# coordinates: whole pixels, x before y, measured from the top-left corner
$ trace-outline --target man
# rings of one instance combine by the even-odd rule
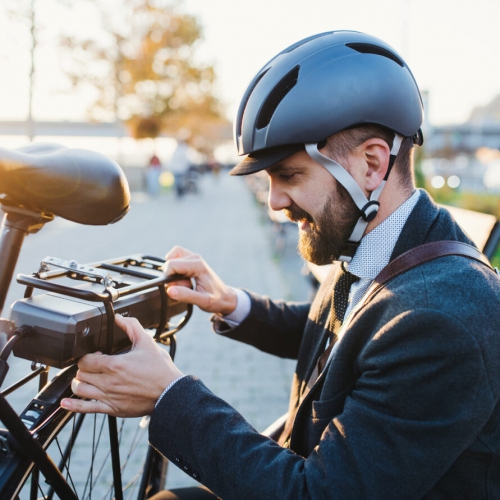
[[[259,434],[230,406],[215,396],[197,379],[181,374],[166,354],[149,339],[135,320],[117,318],[117,324],[128,332],[135,346],[129,354],[113,357],[94,354],[83,357],[73,388],[76,394],[96,401],[64,400],[63,405],[76,411],[93,411],[129,416],[151,413],[150,440],[153,446],[222,499],[500,498],[500,318],[500,285],[497,276],[483,265],[459,256],[440,258],[399,275],[365,303],[367,287],[389,261],[420,244],[441,239],[471,243],[445,210],[438,208],[424,191],[415,190],[411,171],[413,143],[421,144],[422,107],[418,89],[408,68],[392,48],[375,38],[356,32],[329,32],[305,39],[277,55],[257,75],[243,98],[234,129],[240,154],[250,154],[231,173],[243,175],[266,169],[270,179],[269,205],[299,222],[299,248],[305,258],[320,265],[341,260],[324,282],[312,304],[291,304],[228,288],[199,256],[177,247],[167,255],[166,274],[179,273],[196,279],[196,291],[180,282],[169,288],[168,295],[214,313],[215,330],[279,356],[297,359],[287,423],[273,439]],[[166,492],[162,498],[214,498],[208,490]]]

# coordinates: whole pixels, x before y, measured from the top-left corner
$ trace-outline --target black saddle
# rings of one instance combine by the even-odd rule
[[[116,162],[98,153],[81,149],[71,149],[57,144],[47,143],[37,143],[13,150],[0,148],[0,194],[6,195],[6,202],[23,206],[29,209],[50,213],[78,223],[93,225],[104,225],[118,221],[128,212],[130,201],[130,196],[128,184],[123,172]]]

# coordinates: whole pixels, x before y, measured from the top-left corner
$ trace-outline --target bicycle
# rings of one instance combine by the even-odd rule
[[[60,407],[61,398],[72,397],[71,382],[77,371],[76,361],[85,353],[100,350],[107,354],[124,353],[131,347],[128,337],[114,325],[115,313],[137,317],[143,326],[152,330],[155,340],[169,347],[171,357],[175,356],[176,334],[189,320],[193,308],[173,301],[166,294],[166,285],[179,276],[165,277],[161,270],[163,259],[146,255],[131,255],[84,265],[54,257],[44,257],[35,273],[18,275],[17,281],[26,286],[24,297],[13,304],[10,319],[0,319],[0,332],[4,332],[8,339],[0,353],[0,387],[6,377],[9,354],[32,361],[32,372],[0,392],[0,419],[5,428],[0,430],[0,499],[60,497],[66,499],[101,497],[118,499],[136,497],[144,500],[164,487],[167,460],[141,439],[147,429],[148,418],[120,420],[110,417],[76,415]],[[33,144],[16,150],[0,149],[0,205],[5,214],[0,230],[0,315],[3,308],[24,237],[37,232],[57,216],[82,224],[103,225],[119,221],[129,210],[130,194],[124,174],[115,162],[97,153],[50,144]],[[5,398],[37,377],[39,381],[39,391],[19,415]],[[81,453],[88,453],[90,462],[87,474],[81,474]],[[49,383],[49,367],[61,369]],[[180,321],[171,328],[170,319],[180,315]],[[131,458],[137,450],[144,454],[144,459]],[[77,478],[71,470],[78,465]],[[108,429],[107,439],[104,430],[106,420]],[[84,439],[92,435],[91,445]]]

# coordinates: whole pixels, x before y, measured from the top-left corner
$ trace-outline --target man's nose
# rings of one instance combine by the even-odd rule
[[[290,197],[274,183],[271,181],[270,183],[268,199],[268,204],[270,209],[275,211],[279,211],[289,207],[293,203]]]

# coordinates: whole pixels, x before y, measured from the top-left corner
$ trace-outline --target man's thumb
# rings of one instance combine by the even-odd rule
[[[117,313],[115,316],[116,325],[126,333],[131,341],[133,346],[136,346],[141,340],[144,331],[140,323],[136,318],[124,317]]]

